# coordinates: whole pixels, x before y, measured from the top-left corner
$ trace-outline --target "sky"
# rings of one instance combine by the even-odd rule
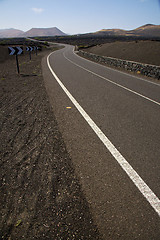
[[[145,24],[153,24],[160,25],[160,0],[77,0],[8,0],[0,0],[0,29],[4,29],[13,28],[27,31],[33,28],[43,28],[56,27],[68,34],[76,34],[94,32],[103,29],[107,29],[118,28],[128,30],[134,29]]]

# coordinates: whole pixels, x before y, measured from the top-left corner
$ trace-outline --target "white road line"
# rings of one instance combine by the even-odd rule
[[[109,151],[119,164],[136,186],[150,204],[154,210],[158,213],[158,214],[160,218],[160,201],[158,198],[143,180],[132,167],[121,154],[111,142],[104,134],[101,130],[84,110],[76,100],[67,89],[60,80],[52,69],[50,65],[49,58],[53,53],[52,53],[48,55],[47,59],[47,63],[50,70],[52,74],[63,90],[75,106],[80,113],[84,118],[99,138]]]
[[[74,48],[73,50],[73,54],[77,57],[89,62],[93,64],[97,64],[102,67],[105,68],[106,68],[113,71],[118,72],[118,73],[126,75],[130,77],[133,77],[142,81],[147,82],[149,83],[157,86],[160,87],[160,83],[158,83],[144,79],[144,78],[136,76],[130,74],[119,70],[114,68],[114,69],[108,66],[103,65],[97,62],[95,62],[80,56],[75,53]]]
[[[66,57],[64,53],[63,54],[63,55],[65,58],[66,59],[72,63],[73,64],[90,73],[95,75],[96,76],[105,80],[113,84],[126,90],[133,93],[134,94],[135,94],[147,100],[156,104],[160,106],[160,103],[149,98],[145,96],[130,89],[126,87],[124,87],[124,86],[114,82],[104,77],[89,70],[83,67],[78,64],[75,63],[71,60]]]

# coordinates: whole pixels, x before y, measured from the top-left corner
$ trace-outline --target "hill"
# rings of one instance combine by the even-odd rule
[[[28,31],[25,32],[20,30],[11,28],[12,29],[0,29],[0,38],[6,38],[23,37],[29,37],[46,36],[62,36],[66,35],[66,34],[62,32],[62,31],[55,27],[51,28],[33,28]]]
[[[110,36],[135,36],[152,37],[160,37],[160,25],[147,24],[145,25],[140,27],[133,30],[129,30],[129,31],[121,29],[103,29],[94,33],[90,33],[93,35]]]
[[[19,36],[24,34],[24,32],[20,30],[11,28],[12,29],[0,29],[0,38],[6,38],[19,37]]]
[[[30,37],[47,36],[62,36],[66,35],[66,34],[62,32],[62,31],[55,27],[52,28],[33,28],[26,32],[25,33],[23,36]]]
[[[147,24],[145,25],[140,27],[132,31],[130,31],[134,34],[140,35],[142,36],[146,36],[150,37],[151,36],[160,37],[160,25],[157,25]]]
[[[160,38],[160,25],[147,24],[145,25],[132,30],[114,29],[103,29],[99,31],[91,33],[75,35],[81,37],[85,36],[94,37],[112,37],[116,36],[143,37],[150,37],[148,38],[156,37]],[[4,38],[23,37],[44,37],[51,36],[49,37],[59,36],[63,36],[67,35],[56,27],[51,27],[53,28],[33,28],[28,31],[24,32],[20,30],[11,28],[12,29],[0,29],[0,38]]]

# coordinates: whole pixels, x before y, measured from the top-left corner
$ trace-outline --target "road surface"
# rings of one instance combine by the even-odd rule
[[[78,56],[74,53],[72,45],[66,47],[51,54],[43,60],[43,70],[46,87],[63,137],[77,175],[81,184],[92,213],[94,220],[98,227],[103,239],[135,239],[156,240],[160,239],[160,146],[160,85],[125,73],[123,73],[89,61]]]

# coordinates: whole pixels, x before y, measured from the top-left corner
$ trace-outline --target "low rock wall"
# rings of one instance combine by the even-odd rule
[[[104,56],[100,56],[95,54],[79,50],[78,53],[81,56],[94,61],[97,62],[107,64],[107,65],[116,67],[125,69],[126,70],[142,74],[149,77],[155,78],[159,80],[160,80],[160,66],[146,64],[130,61],[114,58]]]

